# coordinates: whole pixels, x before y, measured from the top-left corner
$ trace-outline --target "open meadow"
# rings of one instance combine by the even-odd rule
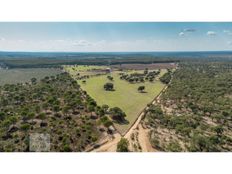
[[[78,82],[81,86],[81,88],[87,92],[100,106],[105,104],[111,107],[118,107],[122,109],[126,114],[126,119],[128,122],[128,124],[121,124],[115,123],[115,126],[120,133],[125,133],[135,121],[139,114],[147,105],[149,103],[158,95],[165,85],[158,80],[158,76],[152,83],[147,81],[142,83],[130,83],[124,80],[121,80],[119,75],[120,71],[114,71],[110,73],[113,78],[113,81],[111,81],[106,77],[110,74],[97,76],[93,76],[87,79],[85,83],[82,82],[82,80],[78,80]],[[103,85],[108,82],[113,82],[115,91],[108,91],[104,90]],[[142,85],[146,87],[143,93],[138,92],[138,87]],[[75,71],[69,69],[68,71],[72,74],[76,74]],[[166,70],[161,70],[160,77],[164,74]],[[79,69],[82,70],[81,65]],[[135,72],[134,70],[130,72]]]
[[[0,85],[9,84],[13,84],[20,83],[29,82],[31,78],[35,78],[40,79],[45,77],[46,76],[52,76],[57,74],[61,72],[59,69],[51,68],[26,68],[24,69],[0,69]]]

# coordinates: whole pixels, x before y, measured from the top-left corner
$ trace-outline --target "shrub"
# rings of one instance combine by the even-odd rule
[[[107,91],[112,91],[114,87],[113,83],[107,83],[104,85],[104,89]]]
[[[128,145],[129,147],[129,141],[126,139],[124,138],[120,138],[122,139],[118,142],[117,147],[117,152],[129,152]]]
[[[24,131],[26,131],[30,129],[30,125],[27,123],[23,124],[22,124],[20,128]]]

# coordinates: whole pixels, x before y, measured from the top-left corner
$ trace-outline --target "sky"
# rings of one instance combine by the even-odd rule
[[[232,22],[224,23],[220,22],[216,23],[202,22],[144,22],[73,22],[61,22],[57,23],[53,22],[25,22],[27,23],[19,22],[10,22],[8,23],[0,22],[0,51],[44,51],[75,52],[123,52],[156,51],[217,51],[232,50]]]

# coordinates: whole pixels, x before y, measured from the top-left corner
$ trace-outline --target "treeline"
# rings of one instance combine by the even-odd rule
[[[74,59],[70,59],[66,58],[62,59],[44,58],[32,58],[22,59],[24,58],[16,59],[18,58],[10,59],[0,60],[2,62],[7,66],[10,68],[43,68],[58,67],[62,65],[72,65],[76,64],[81,65],[109,65],[110,61],[110,65],[131,64],[141,64],[162,63],[168,63],[179,62],[179,60],[175,60],[159,58],[146,58],[142,57],[140,58],[124,58],[120,59],[114,58],[102,58],[96,59],[98,58]]]
[[[163,76],[159,78],[162,83],[167,84],[171,81],[172,75],[172,71],[168,69],[167,71],[169,72],[166,72]]]
[[[164,53],[158,53],[152,52],[142,53],[67,53],[40,53],[14,52],[16,53],[8,52],[0,52],[0,62],[2,62],[11,68],[33,68],[50,67],[56,67],[60,65],[71,65],[75,64],[84,65],[105,65],[132,64],[130,63],[139,64],[164,63],[192,62],[213,62],[211,61],[218,62],[232,62],[231,52],[197,52],[198,53],[192,52],[188,52],[180,53],[176,52]]]

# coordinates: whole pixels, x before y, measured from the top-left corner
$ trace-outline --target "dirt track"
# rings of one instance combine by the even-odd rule
[[[149,130],[143,128],[140,123],[145,113],[146,112],[142,112],[139,116],[136,121],[127,132],[124,136],[122,136],[118,133],[115,133],[114,136],[115,138],[111,140],[110,140],[105,144],[96,149],[93,150],[93,152],[116,152],[117,147],[117,143],[120,141],[121,137],[127,138],[130,144],[130,147],[132,147],[131,137],[132,133],[138,132],[138,137],[139,143],[141,147],[143,152],[151,152],[155,151],[152,147],[149,140],[148,134]],[[152,104],[154,104],[160,97],[163,91],[166,90],[167,86],[164,87],[164,88],[158,96],[153,100]],[[144,108],[147,109],[148,109],[148,107]]]

